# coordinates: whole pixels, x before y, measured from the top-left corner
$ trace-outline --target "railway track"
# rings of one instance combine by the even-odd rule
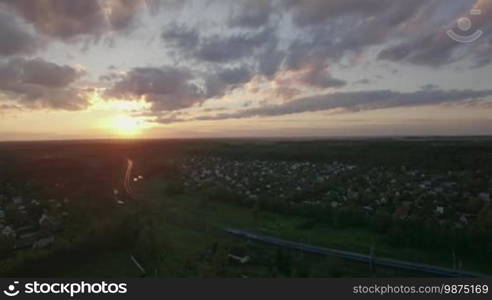
[[[416,271],[435,275],[443,277],[462,278],[484,278],[489,276],[481,274],[465,272],[455,270],[426,264],[415,263],[392,259],[384,258],[380,258],[354,252],[315,246],[281,239],[274,237],[262,235],[237,229],[228,228],[223,230],[229,234],[240,237],[282,247],[320,255],[330,255],[353,261],[370,264],[377,266],[388,267],[411,271]]]

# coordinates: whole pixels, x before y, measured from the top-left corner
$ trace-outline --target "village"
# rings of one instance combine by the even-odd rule
[[[41,200],[26,196],[22,196],[22,192],[6,184],[4,184],[8,193],[0,194],[0,243],[2,246],[2,254],[8,254],[11,250],[15,250],[27,248],[44,248],[48,247],[54,243],[56,233],[62,229],[63,220],[69,216],[66,207],[69,201],[66,197],[61,202],[54,199]]]
[[[431,220],[443,226],[458,228],[462,228],[473,224],[482,211],[490,207],[492,184],[492,179],[488,179],[488,187],[478,186],[467,178],[480,175],[472,172],[448,172],[440,174],[432,174],[402,166],[397,169],[392,168],[376,167],[362,169],[355,165],[335,161],[331,163],[305,162],[266,160],[243,161],[218,157],[198,156],[185,159],[181,164],[185,188],[198,188],[209,185],[221,186],[246,199],[254,200],[269,198],[283,200],[292,205],[318,207],[329,206],[334,210],[346,207],[362,209],[368,216],[380,211],[388,212],[394,218],[402,220]]]

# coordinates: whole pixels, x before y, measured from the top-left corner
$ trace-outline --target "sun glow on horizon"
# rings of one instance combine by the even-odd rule
[[[144,118],[133,116],[131,115],[140,112],[145,112],[151,105],[143,101],[117,100],[107,100],[102,98],[100,93],[97,92],[92,95],[92,101],[93,105],[91,109],[91,113],[99,112],[105,114],[106,116],[100,119],[98,127],[105,132],[113,136],[132,137],[140,136],[145,129],[151,127],[149,123]]]
[[[126,136],[134,136],[140,134],[142,130],[146,127],[143,120],[133,117],[126,115],[118,115],[110,120],[109,125],[110,129],[114,132],[119,135]]]

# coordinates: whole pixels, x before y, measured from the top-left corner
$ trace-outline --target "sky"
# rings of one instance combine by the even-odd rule
[[[226,0],[0,0],[0,140],[43,140],[112,138],[278,137],[492,135],[492,0]]]

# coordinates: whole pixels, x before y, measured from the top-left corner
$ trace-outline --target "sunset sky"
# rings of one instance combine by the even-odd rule
[[[492,135],[492,0],[279,0],[275,1],[179,0],[82,0],[0,0],[0,140],[122,138],[262,137],[418,135]],[[474,38],[465,42],[451,39],[449,30],[465,38]]]

